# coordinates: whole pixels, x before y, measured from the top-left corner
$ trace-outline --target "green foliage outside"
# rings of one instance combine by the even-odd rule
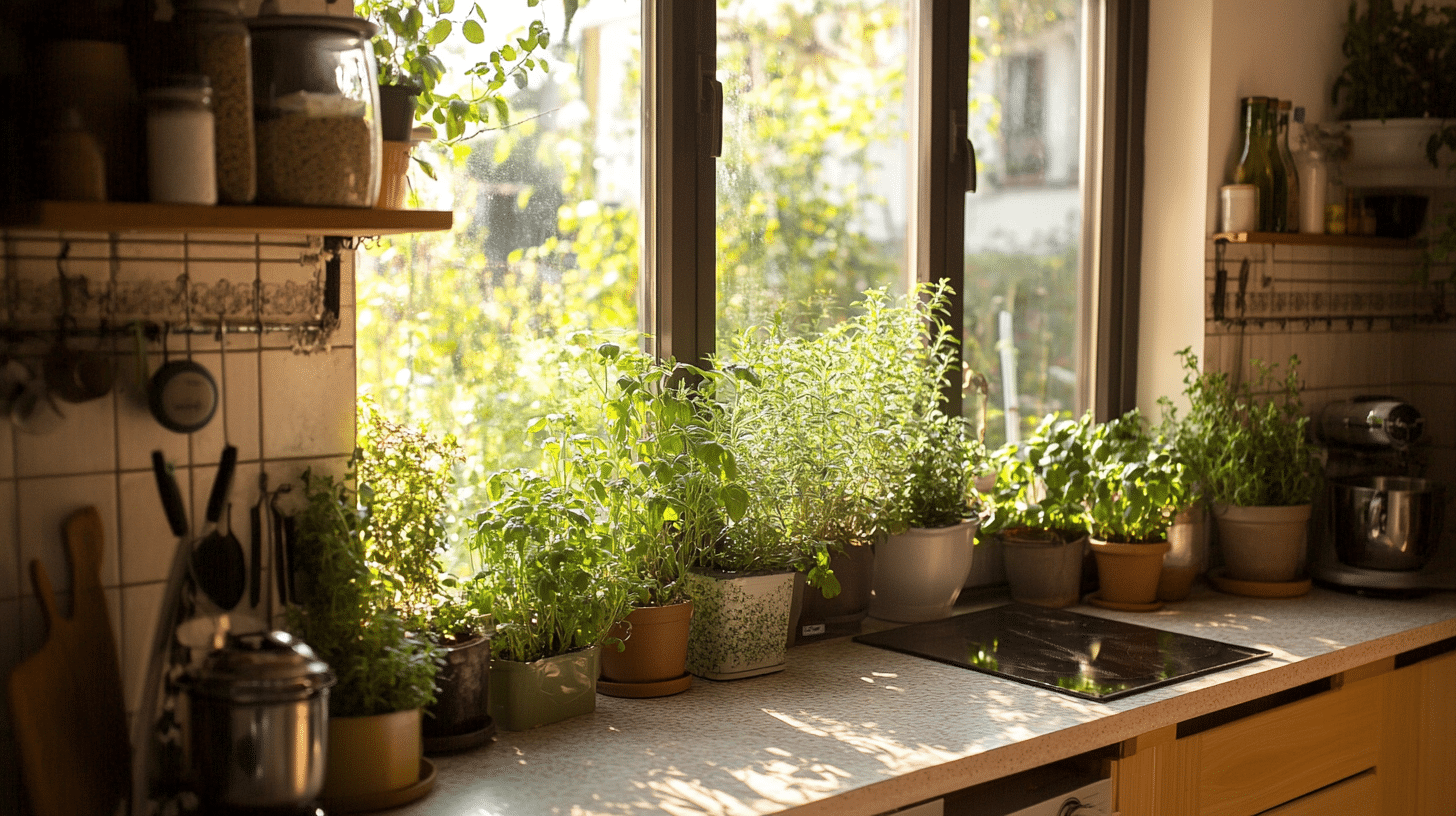
[[[460,445],[455,502],[447,512],[447,527],[456,531],[485,500],[486,479],[496,470],[537,465],[542,455],[522,431],[534,418],[557,412],[590,415],[586,358],[604,335],[626,348],[638,344],[638,213],[635,203],[612,200],[594,171],[597,129],[615,112],[618,121],[635,121],[641,71],[628,70],[622,89],[608,88],[591,124],[575,128],[552,126],[554,116],[587,103],[576,42],[561,36],[550,43],[550,84],[505,85],[513,125],[452,146],[428,145],[428,160],[442,168],[438,185],[412,193],[415,204],[455,210],[457,227],[449,233],[394,236],[369,245],[357,277],[357,362],[359,387],[395,420],[453,432]],[[852,0],[782,3],[780,24],[750,18],[741,28],[754,34],[720,41],[720,68],[731,115],[719,179],[718,282],[720,347],[751,326],[779,322],[803,335],[852,313],[850,305],[868,289],[903,290],[902,242],[873,239],[866,223],[884,212],[882,142],[904,139],[904,62],[885,41],[903,21],[897,6]],[[1015,313],[1023,424],[1030,430],[1044,412],[1072,410],[1072,389],[1046,374],[1055,365],[1074,371],[1077,259],[1074,241],[1064,252],[977,255],[967,258],[966,331],[960,338],[968,367],[992,375],[990,442],[1000,433],[995,314],[1003,307]],[[1069,0],[1003,0],[994,10],[995,26],[1046,24],[1076,12]],[[844,40],[867,42],[860,54],[837,54],[811,33],[827,21],[843,28]],[[452,539],[452,572],[469,573],[463,540]],[[846,75],[888,91],[853,95],[840,82]],[[972,58],[994,56],[999,45],[974,39]],[[739,3],[719,0],[725,13]]]

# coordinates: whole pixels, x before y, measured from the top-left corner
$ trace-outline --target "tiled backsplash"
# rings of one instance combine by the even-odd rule
[[[1299,356],[1303,404],[1315,417],[1326,403],[1369,394],[1391,394],[1415,406],[1426,420],[1420,454],[1427,463],[1426,475],[1456,488],[1456,321],[1416,320],[1414,315],[1456,314],[1456,285],[1428,286],[1416,281],[1422,251],[1415,249],[1381,249],[1294,245],[1227,244],[1222,263],[1228,273],[1224,317],[1238,318],[1237,291],[1243,260],[1250,261],[1242,323],[1214,320],[1218,250],[1210,240],[1205,271],[1205,365],[1237,376],[1250,377],[1250,358],[1285,365],[1291,354]],[[1448,550],[1456,539],[1456,523],[1447,523],[1444,539]],[[1432,280],[1442,280],[1451,274],[1450,266],[1433,270]]]
[[[338,468],[353,448],[354,367],[351,253],[345,252],[341,324],[327,347],[300,354],[290,333],[174,334],[146,343],[145,371],[154,371],[165,358],[191,357],[216,377],[223,399],[211,423],[193,435],[165,430],[148,411],[133,337],[124,333],[114,337],[77,336],[68,341],[78,348],[100,348],[113,357],[117,378],[112,392],[96,400],[77,404],[59,403],[65,418],[52,434],[28,434],[7,421],[0,428],[0,678],[41,645],[46,632],[29,577],[31,560],[39,560],[60,594],[69,592],[70,573],[61,537],[61,520],[80,507],[94,504],[102,515],[106,538],[102,575],[118,645],[129,712],[135,710],[167,572],[178,542],[168,529],[151,470],[150,452],[160,449],[174,467],[196,531],[203,526],[203,508],[225,441],[239,447],[239,464],[232,493],[232,524],[240,540],[248,541],[248,509],[258,501],[260,472],[276,487],[312,464]],[[292,237],[201,235],[110,236],[17,232],[5,234],[5,283],[0,302],[9,329],[40,330],[33,336],[10,335],[8,353],[34,371],[53,341],[49,332],[62,305],[62,272],[71,315],[81,329],[145,319],[159,322],[216,324],[219,312],[230,322],[299,323],[317,318],[321,307],[320,240]],[[0,705],[0,814],[12,812],[20,800],[18,759],[7,707]]]

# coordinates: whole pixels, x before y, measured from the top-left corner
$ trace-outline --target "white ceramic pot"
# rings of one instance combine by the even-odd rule
[[[897,622],[916,622],[940,619],[949,616],[971,569],[977,520],[971,519],[952,526],[939,528],[915,528],[890,536],[877,546],[870,613],[872,617]]]
[[[1350,150],[1344,161],[1349,166],[1357,168],[1421,168],[1434,174],[1435,170],[1426,158],[1426,147],[1429,137],[1440,128],[1443,120],[1426,118],[1393,118],[1384,120],[1355,120],[1347,122]]]
[[[1249,507],[1215,505],[1213,510],[1219,543],[1229,578],[1242,581],[1279,583],[1297,580],[1303,576],[1307,559],[1307,531],[1312,505]]]
[[[759,574],[744,574],[694,571],[684,576],[684,587],[694,606],[688,644],[687,670],[694,675],[716,680],[738,679],[780,671],[785,667],[795,572],[789,571]]]

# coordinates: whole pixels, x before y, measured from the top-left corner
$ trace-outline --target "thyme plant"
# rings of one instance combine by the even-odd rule
[[[1309,441],[1308,423],[1299,393],[1298,356],[1291,356],[1285,376],[1277,378],[1274,366],[1252,359],[1253,381],[1235,384],[1226,372],[1200,371],[1198,358],[1188,347],[1178,352],[1185,369],[1185,395],[1190,403],[1186,414],[1180,414],[1167,397],[1160,400],[1164,411],[1163,429],[1178,456],[1192,473],[1201,493],[1213,503],[1242,506],[1289,506],[1312,503],[1321,483],[1321,472],[1314,445]]]

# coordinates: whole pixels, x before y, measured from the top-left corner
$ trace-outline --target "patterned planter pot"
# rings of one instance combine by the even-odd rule
[[[795,573],[789,571],[764,574],[741,574],[707,571],[688,573],[683,582],[694,606],[688,645],[687,670],[695,675],[716,680],[738,679],[780,671],[785,665],[790,611]]]

